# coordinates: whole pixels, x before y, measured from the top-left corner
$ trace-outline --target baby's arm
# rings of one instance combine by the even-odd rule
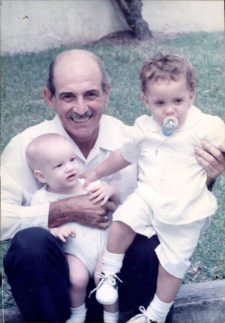
[[[131,163],[127,161],[122,157],[120,148],[117,150],[110,154],[110,156],[101,163],[94,169],[86,172],[82,174],[82,177],[86,179],[84,186],[87,187],[89,183],[90,183],[99,179],[103,177],[108,176],[126,167],[131,164]]]
[[[67,238],[70,237],[74,238],[75,237],[75,233],[73,229],[68,226],[65,226],[61,227],[56,227],[49,230],[52,235],[59,239],[63,242],[66,242]]]

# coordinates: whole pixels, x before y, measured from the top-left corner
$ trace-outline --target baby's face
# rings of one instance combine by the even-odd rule
[[[159,79],[154,82],[148,82],[146,90],[143,95],[143,99],[146,106],[150,111],[153,117],[157,123],[161,126],[163,121],[166,117],[172,116],[178,119],[179,125],[183,124],[186,118],[189,109],[193,102],[194,98],[194,94],[189,89],[186,83],[186,79],[183,77],[179,77],[181,78],[176,81],[165,79]]]
[[[46,180],[48,190],[54,192],[61,193],[65,193],[63,194],[69,193],[77,182],[77,179],[79,175],[78,167],[76,157],[72,145],[68,142],[64,140],[58,142],[55,146],[51,145],[46,153],[45,151],[46,156],[45,161],[42,165],[41,170]]]

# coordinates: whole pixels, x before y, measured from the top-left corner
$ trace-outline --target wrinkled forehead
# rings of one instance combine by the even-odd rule
[[[75,82],[77,83],[85,81],[83,80],[89,81],[96,82],[96,84],[102,84],[102,73],[96,59],[93,55],[85,54],[68,53],[58,57],[56,60],[54,70],[54,80],[55,86],[59,85],[63,83],[71,83]]]

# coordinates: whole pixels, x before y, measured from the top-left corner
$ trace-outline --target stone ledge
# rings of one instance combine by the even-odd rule
[[[179,292],[175,304],[175,308],[173,320],[173,323],[225,323],[225,280],[217,280],[219,281],[214,281],[199,283],[182,285],[182,287]]]
[[[225,280],[220,280],[216,281],[190,284],[182,285],[177,297],[175,304],[174,315],[173,323],[225,323]],[[22,319],[20,314],[17,308],[13,307],[14,308],[3,309],[0,314],[0,322],[9,323],[21,323]]]

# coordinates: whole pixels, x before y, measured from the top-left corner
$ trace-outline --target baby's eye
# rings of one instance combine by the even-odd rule
[[[62,165],[64,164],[60,163],[56,165],[55,168],[59,168],[63,166]]]
[[[73,157],[69,160],[72,162],[74,162],[76,159],[76,157]]]

